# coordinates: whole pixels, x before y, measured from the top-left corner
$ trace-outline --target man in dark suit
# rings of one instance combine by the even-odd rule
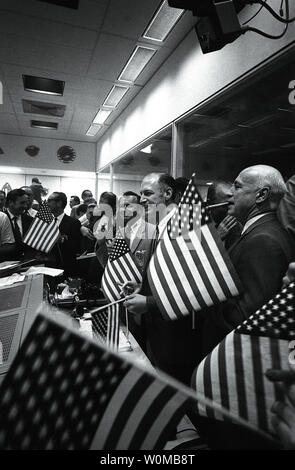
[[[182,382],[189,384],[190,380],[195,364],[195,341],[194,343],[195,332],[192,327],[192,320],[191,316],[175,321],[168,321],[164,320],[151,292],[146,272],[144,272],[142,285],[140,290],[135,291],[127,300],[124,304],[132,314],[144,316],[146,331],[147,354],[152,363],[158,368],[171,375]],[[148,220],[152,220],[150,214],[155,213],[154,208],[159,216],[160,221],[155,232],[153,243],[153,249],[155,248],[158,238],[160,238],[165,229],[166,225],[174,212],[175,206],[173,203],[175,184],[174,178],[168,175],[159,173],[153,173],[146,176],[141,185],[141,203],[146,209]]]
[[[203,356],[207,355],[229,332],[240,324],[280,290],[282,278],[287,269],[289,263],[294,257],[294,247],[292,239],[279,222],[276,216],[277,208],[285,192],[285,184],[281,175],[275,168],[264,165],[257,165],[243,170],[238,176],[233,185],[228,214],[236,217],[243,227],[241,236],[229,250],[229,254],[242,283],[244,290],[242,294],[237,298],[229,300],[219,306],[204,312],[205,322],[202,338],[203,346]]]
[[[27,196],[25,191],[21,189],[14,189],[7,194],[6,201],[6,213],[10,221],[12,228],[16,244],[16,249],[15,256],[17,260],[23,257],[29,258],[35,251],[24,245],[22,241],[30,226],[33,220],[31,216],[25,213],[27,209]]]
[[[277,220],[276,213],[279,203],[285,192],[285,184],[281,175],[276,169],[265,165],[256,165],[243,170],[235,180],[232,190],[232,195],[230,199],[229,214],[236,217],[243,227],[241,236],[228,252],[243,285],[244,291],[238,298],[229,300],[218,306],[204,311],[204,324],[202,330],[202,351],[205,358],[214,348],[229,332],[235,328],[275,295],[282,288],[282,279],[287,269],[289,263],[294,257],[294,248],[292,239],[288,233]],[[201,435],[208,443],[210,448],[228,449],[269,448],[270,444],[261,439],[259,435],[253,434],[232,424],[202,417],[194,417],[194,422]],[[209,364],[205,361],[204,372],[204,378]],[[245,374],[250,373],[245,369]]]
[[[78,220],[65,214],[64,210],[67,205],[67,196],[62,192],[53,192],[48,198],[48,204],[52,213],[54,216],[58,225],[61,236],[61,239],[53,249],[50,254],[54,261],[54,266],[58,268],[64,269],[64,273],[65,277],[78,275],[78,265],[76,259],[77,254],[80,253],[81,247],[81,231],[80,233],[81,224]]]

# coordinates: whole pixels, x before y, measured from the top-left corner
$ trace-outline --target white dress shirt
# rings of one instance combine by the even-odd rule
[[[13,224],[14,224],[14,221],[15,217],[16,217],[16,221],[20,231],[21,235],[23,235],[23,233],[22,220],[20,215],[18,216],[14,216],[9,210],[10,209],[7,209],[7,213],[8,213]]]

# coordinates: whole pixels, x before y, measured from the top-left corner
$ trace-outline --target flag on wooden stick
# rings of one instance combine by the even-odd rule
[[[92,330],[95,337],[101,342],[105,344],[110,348],[118,351],[119,343],[119,334],[120,328],[119,311],[120,307],[119,303],[114,305],[108,306],[103,310],[96,313],[95,312],[91,314],[92,320]]]
[[[219,303],[231,297],[238,296],[242,288],[236,272],[202,200],[197,190],[196,177],[193,175],[184,193],[177,210],[169,221],[148,267],[148,277],[152,292],[165,319],[170,320],[175,320],[189,314],[193,311],[197,311]]]

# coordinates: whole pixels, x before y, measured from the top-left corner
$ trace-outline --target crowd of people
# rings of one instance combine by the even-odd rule
[[[69,199],[63,192],[54,192],[47,197],[47,204],[60,230],[60,238],[49,254],[37,252],[24,244],[23,240],[44,198],[37,184],[12,190],[7,195],[0,191],[0,261],[34,258],[48,266],[63,268],[65,277],[80,275],[76,256],[86,252],[95,252],[100,266],[105,268],[117,229],[121,227],[135,261],[142,274],[142,284],[129,281],[122,286],[122,294],[126,296],[124,304],[130,314],[130,329],[153,365],[189,386],[194,369],[228,334],[280,291],[284,279],[285,284],[295,279],[294,261],[295,257],[294,223],[295,215],[293,209],[295,202],[292,179],[286,185],[282,176],[275,168],[264,165],[257,165],[245,169],[237,176],[234,182],[216,181],[208,188],[207,204],[212,206],[211,215],[224,246],[243,285],[243,292],[237,297],[174,321],[165,321],[153,296],[147,274],[147,267],[168,222],[174,214],[188,183],[186,178],[175,179],[168,174],[152,173],[143,178],[139,195],[131,190],[117,196],[110,192],[101,193],[98,204],[90,190],[84,190],[80,198],[74,195],[69,198],[70,216],[64,214]],[[274,429],[286,447],[295,448],[295,379],[284,384],[287,401],[273,404],[274,415],[273,422]],[[278,372],[271,380],[284,382],[283,376]]]

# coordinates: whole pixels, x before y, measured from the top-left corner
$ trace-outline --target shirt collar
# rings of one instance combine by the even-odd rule
[[[64,211],[63,213],[56,217],[56,219],[59,226],[65,214]]]
[[[15,216],[15,215],[11,213],[11,212],[7,207],[7,212],[9,216],[11,219],[12,220],[16,217],[18,220],[20,216]]]
[[[259,214],[248,220],[247,221],[245,224],[241,233],[242,236],[250,226],[251,226],[258,220],[264,216],[268,214],[266,213],[262,213],[264,214]]]

